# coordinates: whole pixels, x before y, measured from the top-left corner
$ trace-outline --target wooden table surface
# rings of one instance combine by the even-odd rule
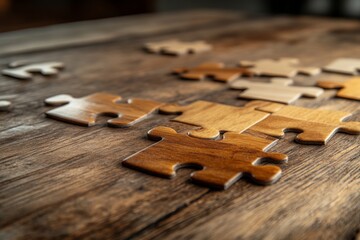
[[[226,191],[213,191],[188,182],[190,170],[181,170],[176,178],[171,180],[159,178],[122,167],[120,162],[128,156],[152,144],[145,136],[146,131],[157,125],[171,126],[178,130],[190,129],[186,125],[169,121],[173,116],[156,114],[131,128],[110,128],[103,125],[105,118],[99,119],[99,126],[87,128],[45,118],[44,112],[52,108],[43,104],[44,98],[64,93],[79,97],[99,91],[107,91],[125,97],[138,97],[167,102],[189,103],[199,99],[240,106],[247,102],[235,98],[239,92],[227,89],[225,84],[209,81],[194,82],[180,80],[168,72],[175,67],[192,66],[207,61],[222,61],[233,66],[240,60],[253,60],[261,58],[296,57],[305,65],[322,67],[337,57],[360,57],[360,23],[356,21],[300,17],[251,18],[238,13],[218,11],[195,11],[187,12],[134,16],[61,25],[0,34],[0,63],[2,67],[14,60],[47,61],[52,60],[65,62],[67,68],[57,76],[48,78],[37,75],[33,80],[23,81],[0,76],[0,96],[13,101],[14,109],[8,113],[0,113],[0,239],[258,239],[359,239],[360,223],[360,177],[359,136],[338,134],[326,146],[302,145],[292,142],[295,134],[289,133],[271,150],[288,154],[289,162],[282,166],[283,176],[276,184],[264,187],[253,184],[245,179],[238,182]],[[214,46],[214,51],[201,54],[179,57],[162,56],[144,53],[141,49],[142,43],[172,38],[187,40],[206,40]],[[355,112],[352,120],[360,120],[359,102],[334,98],[335,91],[331,90],[317,100],[303,98],[294,105]],[[322,74],[311,78],[302,76],[296,77],[297,84],[310,85],[316,80],[346,80],[347,76],[335,74]]]

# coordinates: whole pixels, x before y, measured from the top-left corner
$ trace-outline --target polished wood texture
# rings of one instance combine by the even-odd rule
[[[263,102],[259,102],[260,106],[254,108],[258,110],[272,113],[269,117],[255,125],[250,129],[257,131],[276,137],[284,137],[284,133],[289,131],[300,132],[296,137],[295,140],[301,143],[316,144],[326,144],[336,132],[341,132],[351,134],[360,134],[360,122],[344,122],[343,120],[350,117],[352,114],[348,112],[305,108],[294,106],[289,106],[276,104]],[[253,102],[251,106],[255,106]]]
[[[360,77],[355,77],[357,78],[352,78],[343,82],[325,81],[318,81],[317,84],[319,86],[326,89],[339,89],[339,91],[337,91],[336,96],[338,97],[356,100],[360,100]]]
[[[196,67],[190,68],[183,67],[185,68],[178,68],[173,70],[173,73],[180,75],[182,78],[190,80],[201,80],[207,78],[205,77],[210,77],[216,81],[225,82],[229,82],[234,80],[241,76],[246,75],[252,75],[247,68],[233,67],[227,67],[222,63],[204,63]]]
[[[64,62],[66,69],[50,79],[36,74],[32,81],[19,81],[0,75],[0,97],[13,102],[13,110],[0,114],[0,239],[18,239],[191,239],[355,239],[360,225],[359,193],[360,165],[359,152],[360,136],[337,133],[325,146],[294,144],[292,133],[287,133],[271,150],[289,155],[288,163],[280,165],[283,177],[275,184],[264,187],[241,180],[225,191],[213,191],[188,182],[189,169],[181,169],[172,181],[145,174],[121,166],[122,160],[154,143],[145,138],[147,130],[163,125],[174,128],[179,132],[188,131],[189,125],[169,121],[175,116],[158,114],[129,128],[122,129],[105,127],[99,125],[87,128],[46,118],[44,113],[52,108],[44,105],[44,98],[64,93],[79,97],[98,92],[110,92],[126,99],[136,97],[164,102],[185,104],[201,100],[242,107],[249,101],[237,99],[238,90],[232,91],[224,84],[212,81],[184,81],[169,73],[174,68],[181,66],[196,66],[207,61],[218,61],[232,67],[241,59],[255,60],[264,58],[297,57],[304,66],[324,66],[334,59],[341,57],[360,58],[359,37],[360,21],[351,21],[301,17],[251,18],[238,13],[217,11],[195,11],[153,15],[144,15],[69,24],[4,34],[0,34],[0,63],[2,67],[15,60],[28,60],[39,62],[54,60]],[[176,38],[188,41],[203,39],[213,45],[212,51],[175,58],[156,54],[148,54],[141,49],[145,42],[154,42],[160,39]],[[305,107],[353,112],[350,121],[360,121],[359,102],[333,97],[335,91],[326,91],[320,98],[300,98],[294,105]],[[339,74],[323,73],[315,78],[298,75],[294,78],[296,85],[313,85],[319,79],[341,81],[350,77]],[[99,123],[106,123],[106,119],[99,117]],[[256,134],[248,129],[244,134]]]
[[[60,69],[64,68],[64,64],[60,62],[46,62],[42,63],[38,63],[21,65],[15,64],[10,64],[10,66],[14,66],[11,68],[3,69],[2,72],[3,75],[15,78],[22,79],[31,79],[33,76],[32,72],[33,73],[39,73],[46,76],[49,76],[58,74]]]
[[[276,141],[258,137],[230,132],[225,133],[222,140],[207,140],[190,137],[185,134],[178,134],[174,129],[166,127],[156,127],[148,132],[148,138],[161,141],[131,156],[123,161],[123,165],[126,166],[161,176],[170,178],[176,176],[176,170],[183,168],[194,168],[198,170],[191,174],[192,181],[207,186],[220,189],[226,189],[237,181],[245,174],[249,174],[252,180],[260,184],[269,184],[273,183],[279,179],[281,175],[281,168],[271,165],[257,165],[264,159],[270,160],[275,163],[287,162],[287,156],[281,153],[263,152],[276,143]]]
[[[199,53],[211,50],[212,47],[204,41],[194,41],[190,42],[180,41],[176,39],[161,41],[158,42],[146,43],[144,47],[148,52],[162,54],[179,56],[182,55],[190,54]]]
[[[231,89],[245,90],[239,94],[239,98],[250,99],[256,99],[265,100],[289,104],[294,102],[302,96],[315,98],[319,96],[323,93],[323,89],[316,87],[312,87],[290,86],[294,82],[290,79],[274,78],[268,83],[260,82],[256,82],[249,80],[237,80],[230,84]]]
[[[163,104],[155,101],[140,99],[130,99],[125,103],[118,103],[122,98],[119,96],[106,93],[96,93],[80,98],[73,98],[72,96],[64,94],[45,99],[45,103],[49,105],[65,105],[46,112],[46,115],[51,118],[57,119],[63,121],[86,126],[92,126],[96,124],[96,118],[101,115],[107,115],[114,118],[107,121],[108,125],[118,127],[128,127],[144,119],[148,115],[156,110]]]
[[[324,71],[342,74],[357,75],[359,74],[360,68],[360,59],[358,58],[340,58],[333,61],[329,64],[324,67]]]
[[[171,120],[200,127],[202,128],[189,131],[189,135],[195,137],[207,139],[216,139],[220,134],[220,132],[230,131],[240,133],[244,131],[260,121],[266,118],[269,114],[263,112],[257,111],[250,107],[237,107],[205,101],[197,101],[188,105],[184,106],[170,104],[162,106],[159,110],[163,113],[172,114],[179,114],[181,115]]]
[[[308,75],[315,75],[320,73],[320,68],[312,67],[303,67],[297,66],[299,63],[298,59],[290,58],[282,58],[277,60],[269,59],[260,59],[256,61],[240,61],[240,66],[246,67],[250,67],[250,71],[255,75],[258,75],[274,77],[289,77],[287,78],[293,77],[300,73]]]

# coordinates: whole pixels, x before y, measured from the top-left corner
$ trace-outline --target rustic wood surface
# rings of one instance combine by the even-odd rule
[[[107,118],[98,119],[101,125],[87,128],[46,118],[44,112],[52,108],[44,105],[45,98],[59,94],[70,94],[76,98],[100,91],[107,91],[125,98],[132,97],[187,104],[200,99],[238,106],[243,106],[247,101],[237,99],[238,91],[228,90],[225,84],[212,81],[184,81],[168,73],[174,68],[197,65],[207,61],[218,61],[231,65],[243,60],[255,60],[263,58],[295,57],[300,59],[303,66],[324,66],[337,57],[360,58],[360,22],[354,21],[298,17],[253,18],[230,12],[197,11],[191,12],[136,16],[71,24],[0,34],[0,64],[4,67],[10,62],[17,60],[46,61],[62,61],[67,67],[57,76],[46,78],[40,75],[29,81],[21,81],[0,75],[0,97],[13,103],[13,111],[0,114],[0,169],[0,239],[253,239],[355,239],[360,230],[360,164],[359,149],[360,137],[338,133],[326,146],[302,145],[293,142],[294,134],[290,133],[269,151],[285,153],[289,156],[289,162],[281,166],[284,175],[276,184],[269,186],[257,186],[241,180],[225,191],[213,191],[188,182],[190,171],[181,171],[171,180],[151,176],[121,166],[121,161],[132,154],[152,144],[145,136],[148,130],[159,125],[169,126],[178,131],[189,129],[185,124],[169,122],[173,115],[155,115],[130,128],[123,129],[105,127]],[[213,45],[213,51],[189,56],[175,57],[147,54],[141,48],[143,44],[173,38],[187,41],[204,40]],[[301,98],[295,105],[332,110],[351,111],[355,113],[349,120],[360,120],[359,102],[334,97],[336,90],[328,90],[319,99]],[[342,81],[349,77],[336,74],[325,73],[315,77],[297,76],[295,80],[299,85],[312,85],[319,79]]]

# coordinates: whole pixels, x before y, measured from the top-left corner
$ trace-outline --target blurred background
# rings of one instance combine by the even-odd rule
[[[274,15],[278,14],[295,15],[316,15],[332,17],[351,18],[360,18],[360,0],[250,0],[198,0],[194,1],[174,0],[135,0],[129,1],[107,0],[0,0],[0,32],[10,31],[53,24],[119,16],[136,14],[196,9],[229,9],[243,12],[255,15]]]

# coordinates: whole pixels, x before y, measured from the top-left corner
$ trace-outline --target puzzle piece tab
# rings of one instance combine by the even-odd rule
[[[348,58],[339,58],[332,62],[328,65],[323,68],[325,70],[323,71],[338,73],[343,74],[358,75],[360,70],[360,59]]]
[[[280,178],[281,174],[281,169],[273,165],[258,165],[262,159],[268,159],[274,162],[279,163],[287,161],[287,156],[280,153],[264,152],[264,150],[274,145],[276,141],[243,134],[239,134],[231,132],[225,133],[223,139],[218,141],[195,138],[182,134],[180,134],[171,128],[165,127],[156,127],[148,132],[149,139],[161,141],[125,159],[122,163],[125,166],[169,178],[176,175],[176,170],[180,168],[191,167],[197,167],[202,169],[191,174],[191,179],[195,182],[211,187],[225,189],[229,187],[245,174],[249,174],[254,181],[261,184],[271,184]]]
[[[54,75],[58,74],[59,70],[60,69],[64,68],[64,64],[60,62],[44,62],[46,63],[28,64],[22,65],[14,64],[10,64],[11,68],[6,69],[2,70],[2,74],[6,76],[7,76],[20,79],[31,79],[33,76],[32,72],[33,73],[40,73],[46,76]]]
[[[360,100],[360,77],[356,78],[352,78],[344,82],[323,81],[318,81],[317,85],[323,88],[328,89],[341,89],[337,92],[336,96],[338,97],[356,100]]]
[[[189,132],[190,136],[207,139],[216,139],[220,134],[220,132],[230,131],[240,133],[244,131],[258,122],[266,118],[269,114],[263,112],[257,111],[250,107],[236,107],[212,102],[202,101],[197,101],[186,106],[173,105],[171,104],[165,105],[160,108],[160,112],[170,114],[182,114],[179,116],[172,120],[175,121],[201,127],[200,129],[193,130]]]
[[[187,42],[181,41],[174,39],[170,40],[162,41],[159,42],[147,43],[144,48],[148,51],[152,53],[160,53],[170,55],[177,55],[175,56],[181,55],[197,53],[208,51],[212,49],[212,46],[204,41],[199,41]]]
[[[284,133],[289,131],[296,132],[300,132],[295,139],[298,142],[308,144],[326,144],[336,132],[341,132],[351,134],[360,134],[360,122],[344,122],[342,121],[351,116],[349,112],[314,109],[293,106],[289,106],[281,104],[262,101],[254,101],[248,104],[257,110],[272,113],[269,117],[250,128],[250,129],[276,137],[284,137]]]
[[[258,82],[251,81],[245,80],[238,80],[232,83],[231,83],[230,87],[233,89],[245,90],[239,94],[239,98],[252,99],[256,99],[265,100],[283,103],[290,104],[298,99],[303,96],[308,97],[313,97],[315,98],[319,96],[323,93],[323,89],[316,87],[308,87],[292,86],[288,86],[294,82],[290,79],[277,78],[273,78],[270,83]]]
[[[227,67],[222,63],[205,63],[193,68],[180,68],[173,70],[173,73],[180,75],[182,78],[192,80],[202,80],[207,77],[211,78],[216,81],[224,82],[228,82],[236,79],[241,76],[252,76],[251,72],[246,68],[235,67],[231,68]]]
[[[74,98],[69,95],[59,95],[46,99],[45,103],[49,105],[56,105],[54,106],[64,105],[49,111],[45,113],[48,117],[71,123],[87,126],[91,126],[95,125],[97,116],[102,115],[107,115],[114,116],[114,118],[107,121],[108,125],[118,127],[128,127],[144,119],[147,115],[156,110],[163,104],[161,103],[149,100],[139,99],[130,99],[125,103],[116,103],[121,100],[120,96],[104,93],[94,93],[96,94],[89,95],[82,98]]]
[[[268,59],[264,59],[256,61],[240,61],[240,66],[245,67],[249,67],[249,71],[256,75],[268,76],[273,77],[285,77],[290,78],[295,76],[300,73],[308,75],[316,75],[321,72],[321,68],[311,67],[299,67],[298,64],[299,63],[298,59],[290,58],[282,58],[278,60]]]

